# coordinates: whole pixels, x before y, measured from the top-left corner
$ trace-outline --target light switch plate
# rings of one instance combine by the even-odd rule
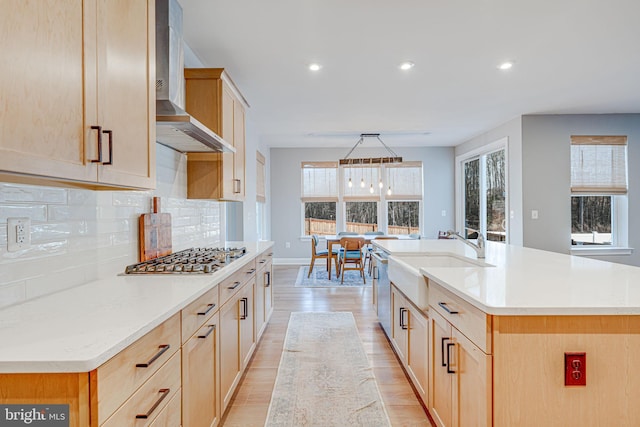
[[[30,218],[26,217],[19,218],[7,218],[7,252],[14,252],[29,248],[31,245]]]

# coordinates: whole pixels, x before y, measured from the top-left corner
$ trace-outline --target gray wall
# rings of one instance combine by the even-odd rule
[[[345,156],[348,150],[336,148],[270,148],[271,239],[275,241],[274,256],[278,258],[295,259],[308,258],[310,254],[309,242],[301,239],[302,234],[301,179],[300,167],[302,161],[336,161]],[[423,161],[424,190],[423,213],[423,235],[427,238],[436,238],[438,231],[452,228],[454,221],[454,149],[450,147],[427,147],[423,148],[393,148],[406,161]],[[384,156],[388,155],[385,150],[358,148],[355,157]],[[290,248],[285,247],[286,242],[290,242]],[[442,216],[442,210],[446,210],[446,216]]]
[[[522,187],[524,214],[524,246],[565,253],[570,251],[570,135],[628,135],[628,173],[629,191],[628,195],[629,237],[629,246],[636,249],[631,256],[599,256],[594,258],[640,266],[640,254],[637,250],[640,246],[640,222],[634,220],[640,216],[640,146],[640,114],[604,114],[600,115],[527,115],[522,117],[522,139],[523,143],[522,156]],[[539,211],[539,219],[532,221],[530,212],[534,209]]]

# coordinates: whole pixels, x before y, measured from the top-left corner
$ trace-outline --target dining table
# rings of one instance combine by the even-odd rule
[[[365,245],[370,245],[372,240],[378,238],[383,239],[387,238],[410,239],[414,239],[407,235],[326,235],[322,237],[324,237],[327,243],[327,250],[328,254],[332,254],[332,248],[334,244],[339,244],[340,240],[344,237],[355,238],[363,238]],[[331,281],[331,275],[332,269],[331,264],[332,256],[329,256],[327,260],[328,268],[328,277]],[[337,265],[337,257],[336,260],[336,278],[338,278]]]

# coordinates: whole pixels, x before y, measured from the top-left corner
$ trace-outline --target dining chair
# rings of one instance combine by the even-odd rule
[[[332,259],[335,261],[337,269],[337,263],[338,249],[332,249],[332,253],[329,254],[328,250],[318,250],[317,248],[319,241],[318,235],[312,235],[311,242],[312,247],[311,254],[311,262],[309,267],[308,276],[309,278],[314,266],[314,264],[316,259],[325,259],[327,263],[327,269],[328,271]]]
[[[341,283],[344,283],[344,272],[347,270],[359,270],[364,282],[366,285],[366,280],[364,272],[364,262],[362,250],[365,243],[365,239],[361,237],[343,237],[340,241],[340,245],[341,247],[338,255],[337,272],[341,277]],[[347,266],[352,264],[352,267]]]

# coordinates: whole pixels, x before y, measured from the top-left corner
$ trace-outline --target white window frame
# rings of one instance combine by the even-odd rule
[[[505,155],[505,228],[506,234],[504,243],[509,244],[511,240],[510,223],[510,214],[509,165],[509,158],[508,137],[504,137],[491,143],[458,156],[456,156],[455,173],[456,203],[456,230],[464,236],[464,216],[465,208],[464,185],[464,164],[469,161],[480,159],[480,193],[484,196],[480,198],[480,231],[486,239],[487,234],[486,213],[486,161],[483,160],[487,155],[504,149]]]
[[[572,255],[585,256],[607,256],[628,255],[632,254],[633,248],[628,247],[628,224],[629,220],[628,207],[628,198],[627,194],[598,193],[588,194],[571,193],[570,197],[583,195],[584,196],[612,196],[611,212],[612,222],[611,226],[612,230],[612,245],[570,245],[570,252]],[[627,164],[626,169],[628,173],[628,150],[626,156]]]
[[[419,232],[423,235],[424,221],[423,212],[424,190],[423,180],[421,181],[422,193],[420,199],[395,199],[392,197],[388,199],[384,187],[380,192],[370,199],[363,197],[356,200],[345,200],[344,188],[346,184],[346,178],[343,165],[339,165],[337,174],[338,186],[338,198],[336,206],[336,226],[337,230],[346,230],[346,203],[349,201],[377,202],[378,230],[388,234],[388,224],[387,203],[390,201],[407,201],[418,202],[419,210]],[[301,239],[304,240],[310,238],[310,236],[305,235],[305,214],[304,201],[301,200]],[[379,176],[386,176],[386,167],[383,163],[380,168]],[[332,202],[335,200],[323,200],[319,199],[313,201],[324,202]],[[359,182],[354,182],[354,185],[359,185]],[[421,161],[420,163],[422,169],[424,166]],[[315,163],[326,163],[320,161]],[[315,162],[302,162],[305,163],[313,163]]]

